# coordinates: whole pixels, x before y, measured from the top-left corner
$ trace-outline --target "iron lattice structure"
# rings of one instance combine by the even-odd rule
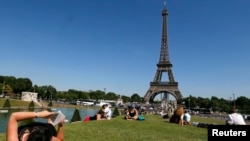
[[[145,102],[148,103],[152,103],[155,97],[156,96],[161,93],[167,93],[173,95],[176,99],[177,100],[182,98],[182,95],[178,87],[178,82],[175,81],[172,71],[172,65],[169,58],[168,45],[167,25],[167,21],[168,11],[166,7],[166,4],[164,4],[164,7],[162,11],[162,18],[163,22],[162,27],[162,33],[161,46],[159,62],[157,65],[157,70],[153,81],[151,83],[150,81],[150,86],[147,92],[144,97]],[[169,81],[162,81],[162,77],[163,73],[167,73]]]

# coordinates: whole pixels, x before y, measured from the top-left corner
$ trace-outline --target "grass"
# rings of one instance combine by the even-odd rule
[[[188,125],[183,126],[176,124],[167,122],[164,118],[163,120],[160,115],[145,115],[145,121],[128,121],[123,119],[123,116],[118,116],[108,121],[96,121],[84,122],[68,123],[64,123],[65,141],[80,141],[84,140],[93,141],[107,141],[105,140],[114,141],[163,141],[167,140],[170,141],[207,141],[207,128],[201,128],[193,126],[186,126]],[[192,117],[192,121],[197,121],[210,123],[223,124],[224,121],[213,119],[197,117]],[[5,134],[1,133],[0,136],[0,141],[5,140]]]
[[[30,102],[18,100],[13,99],[9,99],[11,107],[28,107],[30,103]],[[5,98],[3,99],[2,97],[0,100],[0,108],[2,108],[6,100]],[[35,106],[37,106],[36,103]]]
[[[18,108],[16,109],[21,108],[28,108],[28,107],[30,103],[31,102],[19,100],[13,99],[9,99],[11,107],[12,108]],[[63,107],[67,108],[65,107],[70,108],[86,108],[83,106],[71,105],[61,104],[53,103],[53,106],[51,107]],[[4,102],[5,104],[6,99],[0,98],[0,109],[3,108]],[[42,108],[39,105],[35,103],[35,108]],[[45,108],[48,104],[49,103],[43,102],[43,106],[44,104]]]
[[[207,128],[201,128],[193,126],[186,126],[188,125],[183,126],[176,124],[168,122],[159,115],[153,115],[145,115],[145,121],[128,121],[123,119],[123,116],[117,116],[110,120],[100,121],[81,122],[71,123],[64,123],[64,129],[65,141],[81,141],[85,140],[92,141],[129,141],[175,141],[207,141]],[[210,118],[204,118],[196,116],[193,116],[191,121],[212,123],[219,124],[224,124],[224,121]],[[11,105],[20,106],[24,107],[29,105],[29,102],[18,101],[16,100],[10,100]],[[5,133],[0,133],[0,141],[4,141],[6,137]],[[0,106],[2,106],[5,100],[0,100]]]

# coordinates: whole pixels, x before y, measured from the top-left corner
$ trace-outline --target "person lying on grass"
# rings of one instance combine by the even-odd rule
[[[86,122],[92,120],[110,120],[112,115],[111,116],[112,112],[110,108],[109,108],[108,104],[103,104],[105,105],[102,105],[101,109],[97,112],[98,113],[93,116],[88,116],[84,118],[84,122]]]
[[[58,124],[58,130],[56,131],[55,127],[50,123],[53,123],[49,119],[51,116],[55,114],[54,112],[50,112],[45,110],[46,111],[36,112],[16,112],[12,113],[10,117],[7,125],[6,134],[6,141],[63,141],[64,139],[63,125],[64,119]],[[36,122],[32,122],[28,124],[20,126],[18,126],[19,122],[19,121],[23,121],[32,119],[35,118],[41,118],[48,119],[48,123]]]

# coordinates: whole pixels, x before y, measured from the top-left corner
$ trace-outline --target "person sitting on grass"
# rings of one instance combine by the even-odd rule
[[[181,124],[184,125],[190,125],[191,123],[191,116],[187,111],[186,109],[184,113],[181,117]]]
[[[109,104],[106,104],[106,108],[104,110],[104,117],[108,120],[110,120],[112,116],[112,111],[108,105]]]
[[[235,109],[232,109],[228,115],[226,122],[226,125],[246,125],[246,123],[242,115],[238,113],[237,113]]]
[[[103,104],[105,105],[102,105],[101,109],[97,112],[98,113],[93,116],[88,116],[84,118],[85,123],[86,122],[92,120],[104,120],[111,119],[111,110],[108,106],[108,104]]]
[[[179,107],[175,110],[173,115],[170,117],[169,122],[174,123],[181,124],[181,126],[183,122],[182,121],[181,116],[184,115],[184,108],[181,106]]]
[[[132,105],[128,107],[128,111],[127,111],[125,116],[124,119],[129,120],[137,120],[138,118],[138,114],[139,116],[138,111],[137,109],[136,109],[134,104],[132,104]]]
[[[10,115],[6,131],[6,141],[62,141],[64,140],[64,136],[63,127],[64,120],[61,121],[58,125],[58,130],[56,131],[55,127],[52,125],[50,120],[49,119],[51,116],[55,114],[54,112],[50,112],[45,110],[46,111],[36,112],[15,112]],[[19,121],[23,121],[32,119],[34,118],[41,118],[48,119],[48,123],[36,122],[32,122],[26,125],[18,126],[19,122]]]
[[[96,116],[96,120],[105,120],[106,119],[105,110],[107,106],[108,105],[103,104],[105,105],[102,105],[101,109],[97,112]]]

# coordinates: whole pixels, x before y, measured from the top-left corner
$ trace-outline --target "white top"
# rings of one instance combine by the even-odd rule
[[[108,119],[111,119],[112,115],[112,112],[110,108],[108,106],[107,109],[106,107],[104,111],[106,115],[107,120]]]
[[[231,125],[246,125],[245,121],[242,115],[237,113],[231,113],[233,114],[229,114],[227,119],[227,123]]]
[[[184,121],[189,122],[191,121],[191,115],[189,113],[185,113],[183,119]]]
[[[190,122],[191,120],[191,115],[188,113],[183,114],[181,116],[181,120],[185,121],[186,122]]]

